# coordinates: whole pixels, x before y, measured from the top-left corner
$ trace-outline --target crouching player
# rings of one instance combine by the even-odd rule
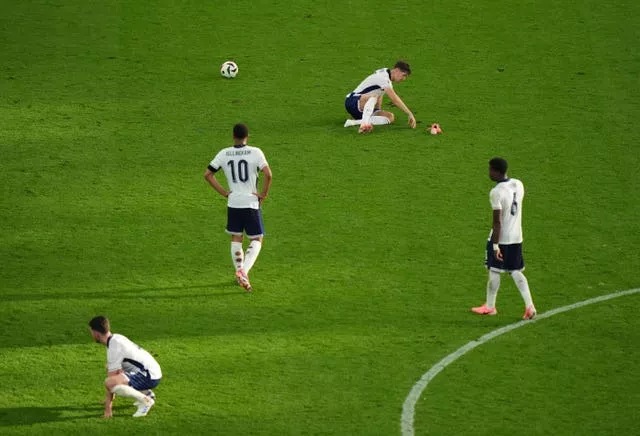
[[[112,404],[116,395],[135,399],[137,410],[132,417],[141,417],[146,415],[155,403],[155,395],[152,390],[158,385],[162,377],[161,369],[157,361],[146,351],[121,334],[111,334],[109,320],[103,316],[96,316],[89,323],[90,331],[95,341],[107,346],[107,377],[104,383],[106,390],[104,417],[108,418],[112,417]]]

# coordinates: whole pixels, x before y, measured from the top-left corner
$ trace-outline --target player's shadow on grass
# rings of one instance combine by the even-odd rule
[[[44,407],[28,407],[0,408],[0,427],[28,425],[51,422],[71,421],[92,418],[101,418],[103,411],[103,407],[93,404],[84,406],[66,406]],[[126,408],[126,405],[121,407],[114,407],[114,412],[118,409]]]

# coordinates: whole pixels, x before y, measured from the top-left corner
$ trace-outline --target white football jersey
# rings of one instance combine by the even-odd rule
[[[367,77],[357,86],[353,92],[353,94],[359,95],[368,94],[373,94],[377,96],[383,95],[386,90],[390,88],[393,88],[390,76],[390,70],[386,68],[382,68],[377,70],[372,74]]]
[[[523,242],[523,235],[521,222],[522,218],[522,209],[524,193],[524,187],[521,181],[513,178],[509,178],[499,182],[490,192],[490,201],[492,209],[501,211],[501,232],[499,240],[499,244],[514,244]],[[489,238],[492,237],[490,232]]]
[[[109,372],[123,369],[125,373],[136,373],[142,371],[148,372],[151,379],[158,379],[162,378],[162,374],[161,369],[158,363],[151,354],[134,343],[124,336],[119,334],[114,334],[108,339],[107,346],[107,368]]]
[[[226,177],[231,194],[228,197],[228,207],[235,208],[246,208],[259,209],[259,199],[255,194],[258,188],[258,176],[260,171],[268,165],[264,154],[259,148],[247,145],[242,146],[233,146],[225,148],[218,153],[208,166],[216,171],[222,168]]]

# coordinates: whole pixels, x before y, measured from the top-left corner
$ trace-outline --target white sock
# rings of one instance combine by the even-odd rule
[[[242,242],[235,242],[231,241],[231,254],[233,263],[236,270],[237,271],[243,268],[244,260],[243,247]]]
[[[376,98],[370,98],[365,104],[363,111],[362,124],[370,124],[370,119],[374,111],[377,100]]]
[[[495,272],[490,270],[489,272],[489,276],[487,284],[487,293],[486,304],[487,308],[491,309],[495,308],[497,295],[500,285],[500,273]]]
[[[128,385],[119,384],[113,387],[111,391],[114,394],[125,397],[133,398],[139,401],[145,401],[147,396],[141,392]]]
[[[371,125],[384,125],[392,123],[390,122],[392,121],[388,118],[383,116],[371,116],[370,121]]]
[[[528,281],[524,275],[521,271],[512,271],[511,275],[517,287],[520,292],[525,304],[525,307],[528,307],[533,304],[532,298],[529,287]]]
[[[359,125],[361,124],[361,120],[349,119],[348,118],[345,122],[344,127],[349,127]]]
[[[259,240],[252,240],[247,249],[245,254],[244,269],[247,275],[254,264],[260,252],[262,244]]]

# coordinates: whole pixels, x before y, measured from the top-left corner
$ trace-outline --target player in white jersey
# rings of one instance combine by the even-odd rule
[[[112,418],[112,404],[116,394],[125,397],[135,398],[137,410],[132,416],[137,417],[146,416],[150,409],[155,403],[155,395],[151,389],[155,388],[159,383],[162,377],[161,369],[157,361],[146,351],[122,335],[111,333],[109,320],[103,316],[96,316],[89,323],[90,331],[95,341],[107,346],[107,377],[104,383],[106,391],[104,418]]]
[[[494,158],[489,161],[489,177],[497,184],[490,192],[490,201],[493,212],[493,223],[487,244],[486,259],[486,266],[489,272],[486,294],[486,302],[481,306],[472,308],[473,312],[484,315],[497,315],[495,304],[500,283],[500,273],[510,273],[525,303],[525,312],[522,319],[533,319],[536,315],[536,310],[533,303],[527,279],[522,272],[524,268],[524,262],[522,254],[522,246],[523,238],[521,221],[524,192],[524,186],[520,180],[507,177],[508,162],[501,158]]]
[[[217,192],[228,199],[228,216],[226,230],[231,236],[231,255],[235,270],[235,276],[238,283],[249,292],[252,288],[249,281],[248,274],[255,262],[261,250],[264,233],[264,229],[260,207],[269,192],[272,180],[272,174],[264,154],[259,148],[247,145],[248,129],[245,124],[235,124],[233,131],[234,145],[221,150],[210,163],[203,176]],[[230,190],[225,189],[216,178],[215,173],[222,168]],[[258,178],[260,171],[265,177],[261,192],[258,194]],[[243,236],[245,232],[250,241],[245,254],[243,252]]]
[[[345,99],[345,109],[354,118],[346,120],[344,127],[359,125],[359,133],[369,132],[373,129],[373,125],[381,125],[393,123],[395,119],[394,114],[381,109],[384,94],[388,95],[393,103],[408,115],[408,123],[411,128],[416,128],[416,121],[413,114],[394,90],[392,82],[398,83],[404,81],[411,72],[410,67],[405,61],[398,61],[392,69],[385,68],[379,69],[362,81]]]

